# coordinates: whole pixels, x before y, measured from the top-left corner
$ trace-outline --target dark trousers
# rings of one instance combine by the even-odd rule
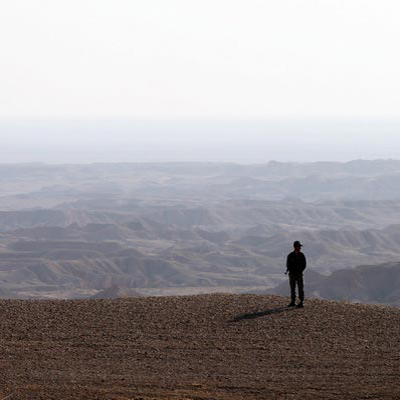
[[[289,278],[291,294],[291,301],[295,303],[296,295],[296,284],[297,282],[299,298],[302,303],[304,300],[304,288],[303,273],[299,274],[289,273]]]

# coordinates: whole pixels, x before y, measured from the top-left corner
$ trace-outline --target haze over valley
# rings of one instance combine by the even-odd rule
[[[3,1],[0,14],[0,400],[158,399],[195,400],[336,399],[400,399],[400,332],[400,54],[398,50],[400,2],[393,0],[306,0],[266,1],[222,0],[163,0],[141,1],[123,0]],[[300,241],[308,262],[304,275],[305,302],[300,278],[286,273],[286,261],[295,241]],[[297,282],[297,299],[290,299],[289,279]]]
[[[391,278],[400,276],[400,249],[400,161],[391,160],[359,161],[348,162],[287,163],[277,162],[246,165],[230,163],[126,163],[73,165],[19,164],[0,165],[1,194],[0,201],[1,250],[0,255],[0,295],[4,298],[45,298],[114,297],[130,295],[167,295],[219,292],[279,292],[280,284],[288,285],[284,275],[286,254],[290,252],[293,240],[302,240],[308,260],[307,278],[310,283],[309,293],[321,297],[336,298],[332,284],[313,288],[310,282],[328,279],[331,273],[353,274],[353,269],[361,265],[376,265],[387,263],[393,266]],[[352,293],[350,282],[348,292],[339,294],[347,300],[358,299],[368,302],[380,302],[379,298],[366,295]],[[398,304],[400,295],[392,295],[390,304]]]
[[[397,49],[399,4],[393,0],[377,2],[362,0],[347,2],[320,0],[274,2],[154,0],[150,2],[92,0],[60,2],[18,0],[5,4],[0,17],[2,43],[0,109],[0,297],[59,298],[187,294],[203,292],[279,292],[284,279],[285,258],[294,240],[302,240],[309,262],[306,295],[397,304],[398,293],[376,293],[355,272],[364,265],[389,271],[386,278],[396,282],[399,258],[400,194],[400,146],[399,81],[400,58]],[[348,291],[335,284],[338,273],[347,277]]]

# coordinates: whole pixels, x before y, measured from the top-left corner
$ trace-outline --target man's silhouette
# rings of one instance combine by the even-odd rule
[[[289,254],[288,253],[286,265],[287,268],[286,273],[289,272],[289,276],[291,295],[291,303],[287,306],[292,307],[296,306],[295,301],[296,297],[296,283],[298,287],[298,291],[300,302],[297,307],[301,308],[304,307],[304,289],[303,272],[306,267],[306,257],[301,251],[302,244],[298,241],[293,242],[294,251]]]

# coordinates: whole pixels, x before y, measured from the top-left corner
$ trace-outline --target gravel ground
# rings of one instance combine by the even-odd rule
[[[213,399],[400,399],[400,308],[323,301],[314,299],[308,301],[304,309],[287,308],[288,298],[272,296],[213,294],[194,296],[133,298],[110,300],[27,301],[11,300],[0,300],[1,329],[0,348],[0,399]]]

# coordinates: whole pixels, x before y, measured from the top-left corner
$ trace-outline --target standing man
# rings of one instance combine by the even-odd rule
[[[297,306],[295,305],[296,293],[296,283],[298,287],[298,293],[300,302],[297,307],[301,308],[304,307],[304,289],[303,272],[306,267],[306,257],[301,251],[302,244],[298,241],[293,242],[294,251],[289,254],[288,253],[286,265],[287,269],[285,274],[289,273],[289,277],[291,294],[291,303],[287,306],[292,307]]]

